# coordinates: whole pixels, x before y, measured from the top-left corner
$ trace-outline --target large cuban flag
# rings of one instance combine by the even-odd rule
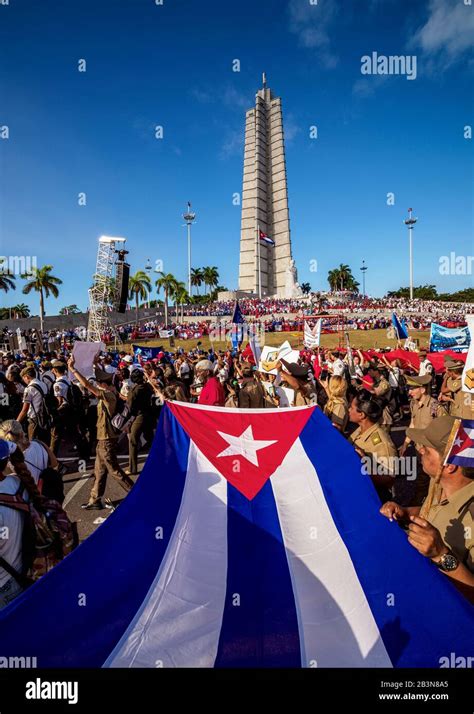
[[[271,410],[239,410],[170,403],[163,410],[153,447],[137,484],[119,508],[76,551],[0,613],[0,654],[4,657],[35,656],[40,667],[439,667],[441,657],[473,655],[474,609],[433,565],[411,547],[399,526],[380,515],[377,496],[352,446],[336,431],[318,407]]]

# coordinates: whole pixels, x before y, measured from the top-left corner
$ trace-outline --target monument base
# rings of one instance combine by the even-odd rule
[[[224,291],[218,292],[217,300],[220,302],[223,301],[229,301],[243,299],[256,298],[259,296],[255,293],[250,291],[237,290],[233,291]]]

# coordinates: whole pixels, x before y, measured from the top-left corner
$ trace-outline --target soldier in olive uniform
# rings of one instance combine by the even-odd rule
[[[381,509],[381,513],[391,520],[408,524],[408,537],[410,544],[437,566],[470,601],[474,603],[474,468],[445,462],[455,419],[446,415],[435,419],[424,429],[408,429],[407,433],[410,439],[420,445],[423,468],[431,479],[429,492],[423,507],[403,508],[392,501],[384,504]]]
[[[460,360],[456,360],[450,357],[446,357],[445,362],[446,372],[441,389],[440,398],[440,402],[443,402],[450,416],[465,419],[474,419],[474,400],[471,394],[462,390],[462,374],[464,367],[464,363]]]
[[[428,426],[437,415],[438,402],[430,395],[431,376],[427,374],[422,376],[406,376],[406,382],[410,399],[410,406],[411,420],[408,428],[422,429]],[[411,443],[411,439],[407,436],[400,450],[400,454],[404,452],[407,446]]]
[[[380,425],[388,434],[393,423],[393,418],[389,406],[392,400],[392,389],[384,374],[377,365],[373,365],[369,368],[368,373],[374,380],[372,391],[376,397],[378,397],[383,405],[383,410]]]
[[[430,387],[432,379],[431,374],[426,373],[422,376],[407,376],[406,380],[410,401],[411,420],[408,428],[425,429],[437,415],[439,402],[430,396]],[[429,483],[429,476],[423,472],[421,464],[421,457],[418,451],[409,448],[413,442],[407,434],[399,452],[401,456],[417,457],[416,479],[397,480],[395,497],[398,502],[406,506],[420,506],[427,494]],[[418,445],[414,445],[418,450]]]
[[[382,413],[382,408],[379,402],[371,397],[369,392],[363,391],[352,399],[349,409],[349,420],[359,426],[351,435],[350,441],[364,460],[366,471],[370,475],[382,501],[389,497],[394,481],[394,470],[393,466],[397,456],[397,450],[386,430],[380,424]]]

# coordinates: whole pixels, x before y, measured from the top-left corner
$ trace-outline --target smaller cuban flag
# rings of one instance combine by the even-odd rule
[[[276,242],[265,233],[263,231],[259,230],[259,239],[264,243],[267,245],[274,247]]]
[[[406,323],[400,323],[400,322],[395,312],[392,315],[392,324],[396,331],[398,339],[408,339],[408,333],[406,327]]]
[[[239,343],[241,343],[243,339],[243,331],[244,331],[242,326],[245,322],[244,316],[242,314],[240,306],[238,301],[236,301],[232,317],[231,342],[234,348],[238,347]]]
[[[454,464],[459,466],[473,468],[474,466],[474,420],[460,420],[459,426],[453,440],[451,448],[446,459],[446,463]]]

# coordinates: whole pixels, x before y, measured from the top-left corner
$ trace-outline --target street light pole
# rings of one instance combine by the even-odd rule
[[[406,226],[407,224],[409,235],[409,263],[410,285],[410,300],[413,300],[413,228],[416,223],[418,219],[412,216],[412,207],[407,210],[409,214],[408,219],[403,220]]]
[[[367,270],[368,269],[366,265],[365,264],[365,260],[362,261],[362,266],[360,269],[362,273],[363,287],[363,295],[364,299],[366,297],[365,284],[365,273]]]
[[[195,213],[191,211],[191,204],[188,200],[187,211],[183,215],[184,220],[186,221],[187,229],[188,253],[188,293],[191,297],[191,292],[192,288],[191,283],[191,226],[195,219],[196,215]]]

